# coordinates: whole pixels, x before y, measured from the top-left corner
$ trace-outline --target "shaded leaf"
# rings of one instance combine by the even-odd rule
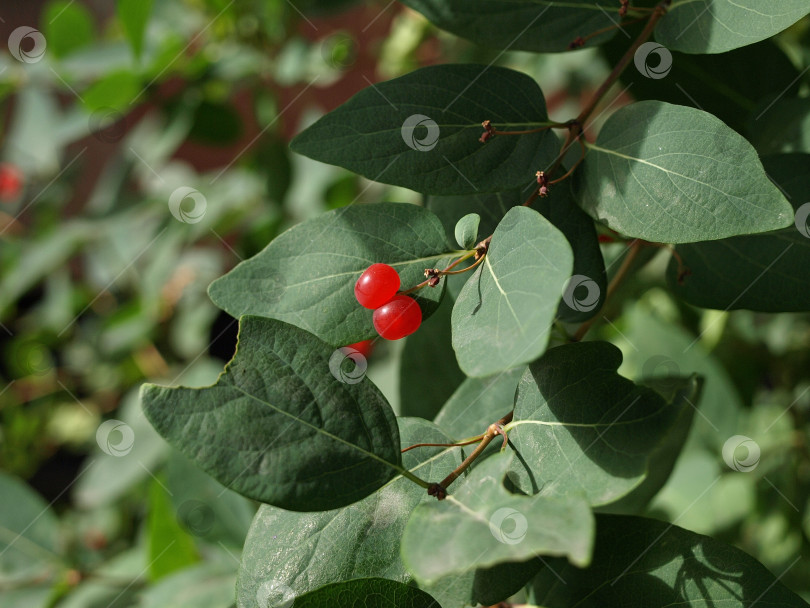
[[[57,57],[63,57],[91,43],[94,37],[94,23],[92,15],[85,6],[66,0],[57,0],[48,3],[42,15],[42,27],[47,43],[47,52]]]
[[[401,356],[399,370],[400,406],[400,416],[417,416],[431,420],[457,388],[466,378],[458,366],[451,342],[451,314],[453,302],[448,296],[442,303],[436,313],[421,325],[419,330],[407,338]]]
[[[466,378],[443,406],[433,421],[456,440],[481,434],[488,426],[508,413],[513,407],[517,385],[526,370],[525,365],[495,375],[481,378]]]
[[[589,563],[593,530],[593,517],[587,505],[581,498],[570,497],[528,496],[508,493],[502,483],[513,457],[512,453],[500,453],[476,465],[460,487],[452,488],[444,500],[421,503],[413,512],[405,528],[402,539],[402,554],[404,563],[418,581],[430,583],[452,574],[461,574],[473,568],[491,566],[502,562],[524,560],[537,555],[566,556],[573,563],[582,566]]]
[[[591,565],[585,569],[577,569],[561,560],[554,560],[532,581],[530,601],[551,608],[575,606],[586,608],[620,605],[629,608],[647,608],[653,602],[657,605],[725,606],[731,608],[741,608],[755,605],[805,608],[807,604],[781,583],[761,564],[741,550],[711,538],[685,530],[672,524],[640,517],[612,515],[598,515],[596,519],[596,543]],[[561,577],[565,585],[558,584]]]
[[[651,457],[678,419],[684,407],[689,407],[682,398],[670,403],[650,388],[637,385],[616,373],[622,359],[621,352],[613,345],[603,342],[585,342],[565,345],[552,349],[530,366],[518,385],[513,421],[508,425],[510,441],[517,453],[509,479],[527,493],[547,495],[584,495],[592,506],[610,503],[632,491],[646,478]],[[684,388],[691,382],[684,378]]]
[[[586,212],[622,234],[655,242],[680,243],[711,240],[742,234],[748,234],[785,227],[792,219],[791,207],[778,189],[768,180],[755,151],[747,141],[716,118],[700,110],[653,101],[644,101],[624,107],[609,118],[594,144],[587,144],[589,150],[575,181],[575,193]]]
[[[799,72],[780,47],[770,40],[767,40],[725,53],[699,56],[673,52],[671,67],[665,78],[650,78],[631,66],[621,75],[621,81],[630,88],[628,92],[637,100],[656,100],[696,107],[716,116],[737,132],[744,133],[751,113],[755,113],[761,101],[776,95],[796,95],[799,87]],[[605,55],[611,65],[615,65],[627,48],[627,39],[620,35],[603,47]],[[643,25],[639,23],[636,29],[627,28],[628,33],[638,35]],[[654,57],[650,55],[648,61],[651,65]]]
[[[275,320],[248,316],[241,319],[237,352],[214,386],[198,389],[145,385],[142,391],[143,408],[148,419],[170,443],[224,485],[245,496],[292,510],[324,510],[353,503],[379,488],[401,468],[398,435],[393,412],[377,388],[368,379],[351,385],[335,379],[329,367],[333,348],[303,330]]]
[[[336,347],[376,337],[372,322],[372,311],[357,304],[353,289],[357,278],[374,262],[388,263],[399,272],[403,289],[424,281],[424,268],[447,266],[451,249],[439,220],[430,212],[414,205],[395,203],[354,205],[334,210],[302,223],[281,234],[257,255],[241,263],[225,276],[213,282],[209,288],[209,295],[216,305],[235,317],[248,314],[272,317],[303,328]],[[443,293],[443,281],[435,288],[425,288],[414,294],[426,318],[434,310]]]
[[[487,376],[523,364],[536,358],[544,351],[565,281],[570,277],[573,261],[570,247],[562,234],[536,211],[523,207],[515,207],[508,212],[495,231],[486,257],[464,286],[453,308],[453,345],[461,368],[468,376]]]
[[[457,194],[495,191],[526,185],[532,172],[553,162],[559,145],[556,136],[548,130],[518,137],[495,137],[485,144],[478,142],[483,130],[481,122],[489,119],[495,127],[542,125],[548,122],[543,93],[528,75],[501,67],[451,64],[421,68],[403,76],[365,89],[298,135],[290,144],[294,151],[320,161],[341,166],[376,181],[398,185],[429,194]]]
[[[258,594],[271,587],[288,588],[295,598],[328,584],[354,578],[382,577],[401,582],[410,582],[411,576],[402,564],[399,548],[402,531],[411,512],[418,503],[436,501],[421,487],[400,476],[361,501],[340,509],[320,512],[292,512],[266,505],[262,506],[255,517],[246,541],[237,586],[238,605],[252,606]],[[441,479],[461,463],[460,449],[425,448],[413,449],[403,454],[403,466],[425,479]],[[451,440],[433,424],[419,418],[398,418],[402,448],[421,442],[444,443]],[[472,573],[466,577],[451,581],[445,580],[441,586],[428,590],[445,606],[463,606],[470,595]]]
[[[462,0],[402,0],[404,4],[422,13],[426,18],[441,28],[485,46],[499,49],[520,50],[544,53],[566,51],[575,39],[608,27],[616,20],[618,5],[605,4],[600,9],[600,2],[593,0],[574,0],[561,4],[550,0],[516,1],[477,0],[473,3]],[[615,35],[616,30],[612,29],[588,40],[589,46],[597,45]]]
[[[687,53],[720,53],[764,40],[785,29],[810,12],[810,8],[805,0],[780,0],[776,2],[761,2],[757,0],[674,0],[668,8],[667,13],[655,29],[656,39],[669,48]]]
[[[799,152],[810,153],[810,98],[789,97],[770,101],[762,104],[764,108],[755,110],[748,126],[751,141],[761,155],[791,152]]]
[[[469,213],[460,219],[455,226],[455,237],[457,242],[462,249],[470,250],[474,248],[476,244],[477,237],[480,220],[480,216],[475,213]]]
[[[810,311],[810,205],[807,205],[810,191],[810,155],[804,154],[770,156],[763,160],[767,173],[785,193],[796,210],[796,224],[782,230],[693,244],[680,245],[675,249],[689,273],[678,282],[679,266],[674,256],[670,261],[667,275],[670,287],[674,293],[693,305],[724,310],[745,309],[769,312]]]
[[[296,608],[330,608],[338,605],[344,608],[387,608],[391,607],[404,608],[437,608],[438,604],[430,595],[418,589],[400,582],[379,578],[368,578],[345,581],[331,584],[310,592],[295,599]]]

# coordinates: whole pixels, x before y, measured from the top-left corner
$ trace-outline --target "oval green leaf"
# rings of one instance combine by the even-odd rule
[[[594,144],[587,144],[588,152],[575,181],[575,193],[581,205],[591,216],[624,235],[661,243],[682,243],[711,240],[787,227],[793,219],[791,206],[776,186],[770,182],[754,149],[746,140],[712,115],[696,109],[654,101],[644,101],[621,108],[608,119]]]
[[[462,370],[469,376],[487,376],[523,364],[540,356],[545,349],[557,307],[573,266],[573,256],[566,238],[538,212],[525,207],[514,207],[508,212],[495,231],[487,254],[483,262],[465,284],[453,308],[452,320],[453,347]]]
[[[458,194],[495,191],[515,187],[525,187],[532,172],[553,162],[560,142],[549,130],[527,135],[494,137],[484,145],[478,139],[483,134],[482,121],[490,120],[495,128],[519,127],[524,129],[549,123],[542,92],[534,80],[525,74],[501,67],[451,64],[422,68],[398,78],[371,86],[319,120],[291,141],[292,150],[316,160],[343,167],[376,181],[398,185],[429,194]]]
[[[424,281],[424,268],[443,267],[449,263],[451,249],[440,221],[429,210],[413,205],[394,203],[378,203],[343,207],[304,222],[283,233],[258,254],[236,266],[231,272],[210,284],[209,294],[214,303],[235,317],[248,314],[275,318],[305,329],[334,346],[342,346],[377,336],[372,324],[372,312],[356,303],[354,285],[358,277],[374,262],[388,263],[399,272],[403,290]],[[433,312],[443,293],[443,280],[438,287],[421,289],[415,296],[426,318]]]

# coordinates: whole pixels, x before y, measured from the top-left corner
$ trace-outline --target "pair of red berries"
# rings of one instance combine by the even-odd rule
[[[396,295],[401,283],[400,278],[396,270],[387,264],[375,263],[365,270],[356,283],[354,289],[355,295],[358,301],[363,307],[374,310],[373,317],[373,322],[375,329],[382,338],[389,340],[398,340],[415,332],[419,327],[422,321],[421,309],[415,300],[405,295]]]

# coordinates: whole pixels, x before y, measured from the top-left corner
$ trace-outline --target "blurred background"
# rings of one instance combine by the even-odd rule
[[[0,91],[0,569],[0,607],[232,607],[240,553],[256,505],[223,488],[167,446],[141,415],[137,389],[144,381],[200,386],[212,383],[234,351],[237,322],[214,307],[206,295],[207,285],[298,221],[346,204],[388,200],[421,204],[417,193],[376,183],[289,153],[286,142],[301,128],[371,84],[438,62],[496,63],[528,72],[542,85],[552,120],[568,120],[609,71],[608,54],[596,48],[549,56],[488,50],[440,31],[400,3],[311,0],[118,0],[4,0],[0,13]],[[627,285],[627,306],[614,306],[611,323],[592,335],[613,341],[625,351],[625,376],[700,372],[708,383],[688,444],[671,479],[649,508],[651,515],[733,542],[760,560],[786,584],[810,601],[810,319],[808,315],[700,312],[675,301],[662,286],[667,254],[661,254]],[[399,363],[405,343],[387,343],[369,352],[369,374],[396,408],[413,392]],[[721,451],[727,438],[737,434],[753,438],[761,452],[756,468],[745,474],[726,465]],[[798,70],[809,64],[806,21],[779,37],[782,48]],[[617,87],[613,108],[633,100]],[[622,245],[605,245],[605,257],[616,256]]]

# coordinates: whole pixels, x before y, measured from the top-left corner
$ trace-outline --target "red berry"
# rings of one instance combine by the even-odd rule
[[[419,328],[422,320],[421,310],[416,300],[404,295],[398,295],[381,307],[375,310],[373,314],[373,324],[380,336],[388,340],[398,340],[411,334]]]
[[[357,351],[361,354],[366,358],[368,358],[372,352],[373,346],[374,341],[369,339],[348,345],[348,347]]]
[[[400,278],[396,270],[387,264],[375,263],[365,270],[356,283],[354,289],[357,300],[364,307],[370,309],[376,309],[388,302],[400,288]]]
[[[23,177],[22,173],[15,165],[3,162],[0,166],[0,200],[5,201],[13,201],[18,197],[22,189]]]

